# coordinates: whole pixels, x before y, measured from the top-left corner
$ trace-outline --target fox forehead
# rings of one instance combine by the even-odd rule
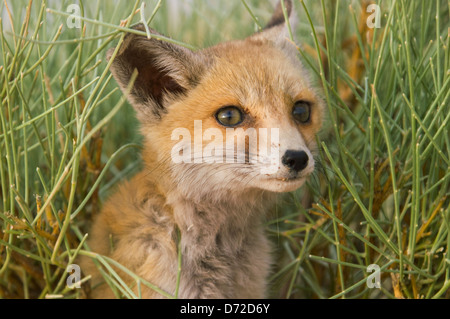
[[[232,105],[241,107],[256,117],[263,118],[284,115],[286,114],[286,108],[291,109],[296,100],[305,100],[315,104],[317,97],[309,86],[309,80],[304,72],[301,64],[293,52],[294,57],[272,45],[269,41],[252,40],[248,39],[221,44],[215,47],[204,50],[203,54],[212,56],[213,61],[197,87],[193,90],[187,100],[183,101],[184,109],[191,102],[195,107],[191,115],[197,114],[200,119],[208,116],[210,112],[214,112],[220,107]]]

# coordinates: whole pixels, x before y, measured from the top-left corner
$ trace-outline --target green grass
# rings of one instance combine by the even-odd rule
[[[444,0],[378,0],[382,11],[381,29],[367,29],[365,7],[360,1],[305,1],[296,1],[299,20],[295,33],[301,57],[322,90],[328,113],[325,127],[319,138],[318,171],[308,184],[279,203],[273,219],[266,223],[280,261],[271,278],[271,297],[287,298],[450,298],[450,218],[449,51],[449,2]],[[274,7],[272,1],[226,1],[180,0],[178,9],[165,2],[149,1],[143,15],[140,2],[82,1],[82,29],[67,28],[67,8],[72,1],[7,1],[0,4],[1,27],[0,84],[0,298],[77,298],[83,296],[83,289],[70,290],[66,285],[67,268],[79,254],[87,254],[96,259],[115,290],[127,297],[140,297],[123,284],[112,267],[122,267],[111,259],[90,253],[84,243],[90,220],[99,210],[114,184],[136,173],[140,167],[140,140],[133,111],[123,97],[106,67],[105,52],[123,38],[123,29],[141,20],[151,21],[150,26],[186,46],[199,48],[251,34],[268,20]],[[371,263],[381,267],[381,289],[369,289],[366,283]],[[129,272],[139,287],[150,283]]]

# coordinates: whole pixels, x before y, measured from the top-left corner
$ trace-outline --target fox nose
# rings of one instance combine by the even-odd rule
[[[299,172],[306,168],[308,164],[309,158],[305,151],[298,151],[288,150],[284,155],[282,158],[282,163],[287,167],[297,172]]]

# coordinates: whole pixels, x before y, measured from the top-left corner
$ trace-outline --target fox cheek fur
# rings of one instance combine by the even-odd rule
[[[174,44],[158,40],[158,33],[152,29],[153,38],[128,33],[119,48],[108,50],[107,59],[113,59],[111,70],[116,80],[136,111],[144,138],[143,158],[146,168],[131,180],[118,186],[116,192],[106,203],[94,222],[90,233],[89,246],[94,252],[111,257],[139,276],[168,293],[173,295],[176,291],[179,246],[182,257],[179,296],[183,298],[262,298],[267,296],[267,278],[271,266],[270,245],[264,234],[263,223],[266,213],[273,203],[277,192],[290,191],[299,188],[314,167],[312,156],[315,146],[315,136],[321,125],[323,107],[320,97],[312,87],[298,59],[296,47],[288,40],[283,12],[280,3],[266,29],[244,40],[229,42],[196,52]],[[242,106],[249,119],[242,127],[280,127],[281,162],[279,173],[260,177],[250,165],[216,164],[173,164],[170,155],[175,142],[171,140],[173,129],[185,127],[194,135],[194,120],[202,120],[204,128],[215,128],[224,131],[213,116],[222,106]],[[102,298],[114,296],[89,258],[83,258],[82,271],[93,276],[92,285],[101,284],[91,292],[93,297]],[[292,108],[298,100],[310,106],[311,115],[308,124],[299,124],[292,117]],[[147,287],[142,287],[142,296],[146,298],[161,298],[161,294]],[[138,73],[130,92],[126,92],[135,69]],[[133,279],[117,269],[127,284],[133,285]],[[291,0],[284,0],[289,16],[293,10]],[[136,25],[135,30],[145,31],[143,25]]]

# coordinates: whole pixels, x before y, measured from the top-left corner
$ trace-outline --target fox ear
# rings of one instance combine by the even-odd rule
[[[165,112],[168,104],[183,95],[189,90],[196,86],[203,68],[200,58],[196,53],[184,47],[153,38],[149,39],[145,36],[128,33],[125,38],[111,66],[111,72],[124,93],[128,85],[133,72],[136,68],[138,74],[128,98],[138,113],[138,118],[143,122],[150,122],[161,118]],[[141,31],[146,31],[141,23],[132,28]],[[111,58],[115,48],[111,48],[107,54],[107,60]],[[155,31],[151,30],[152,34],[161,35]]]
[[[276,27],[284,26],[286,22],[285,16],[283,10],[282,4],[280,0],[278,0],[278,4],[273,15],[271,19],[268,23],[265,28],[266,30],[271,28]],[[293,10],[293,5],[292,0],[283,0],[287,15],[287,16],[290,20]]]
[[[294,30],[296,26],[294,26],[296,18],[294,15],[294,9],[293,5],[292,0],[277,0],[278,2],[277,6],[272,17],[266,26],[263,30],[253,35],[252,38],[258,40],[263,40],[263,39],[271,41],[277,44],[284,42],[289,36],[288,28],[287,23],[283,9],[282,2],[283,1],[291,29]]]

